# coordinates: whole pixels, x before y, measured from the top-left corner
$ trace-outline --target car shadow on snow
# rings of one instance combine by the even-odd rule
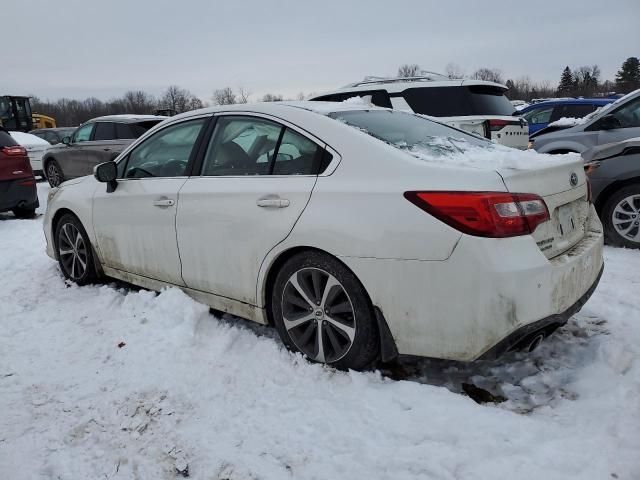
[[[391,379],[411,381],[444,387],[453,392],[467,395],[478,403],[499,403],[507,409],[520,413],[529,413],[540,407],[552,405],[564,399],[574,400],[578,395],[571,390],[571,384],[577,373],[588,366],[597,355],[598,343],[595,337],[608,334],[605,320],[580,313],[570,319],[567,324],[549,337],[533,352],[509,352],[497,360],[469,362],[460,362],[431,359],[402,359],[381,367],[381,373]]]

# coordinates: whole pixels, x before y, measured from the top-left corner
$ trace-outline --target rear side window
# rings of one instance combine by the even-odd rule
[[[18,144],[9,133],[5,132],[4,130],[0,130],[0,148],[13,146],[17,146]]]
[[[514,107],[506,97],[503,89],[489,86],[479,86],[461,87],[433,87],[409,88],[400,94],[416,113],[439,117],[454,116],[489,115],[512,116],[514,112]]]
[[[312,141],[292,130],[287,127],[281,141],[275,160],[272,173],[275,175],[310,175],[315,174],[318,170],[323,150],[316,144]]]
[[[111,122],[97,122],[96,125],[93,139],[96,141],[113,140],[115,139],[115,124]]]
[[[148,121],[145,121],[127,124],[131,131],[134,137],[126,137],[129,138],[137,138],[144,134],[150,129],[162,121],[163,120],[152,120]]]
[[[136,139],[138,135],[136,136],[133,131],[129,124],[117,123],[116,126],[116,139]]]
[[[556,107],[551,118],[551,121],[554,121],[564,117],[569,118],[581,118],[587,115],[595,110],[594,106],[590,104],[571,104],[569,105],[563,105]]]

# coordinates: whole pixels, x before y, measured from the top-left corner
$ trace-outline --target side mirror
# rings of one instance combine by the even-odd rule
[[[71,138],[70,136],[66,136],[62,138],[62,143],[68,146],[69,145],[71,144]]]
[[[614,129],[621,128],[621,124],[619,120],[612,114],[608,114],[601,118],[599,122],[599,128],[602,130],[609,130]]]
[[[94,167],[94,176],[99,182],[108,183],[107,192],[111,193],[116,189],[117,185],[117,164],[112,161],[108,161],[100,164]]]

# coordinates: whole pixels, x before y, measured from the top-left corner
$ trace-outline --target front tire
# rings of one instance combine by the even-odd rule
[[[63,172],[56,160],[52,159],[47,163],[46,170],[46,177],[51,187],[58,187],[65,179]]]
[[[58,259],[61,271],[65,277],[79,285],[84,285],[95,281],[97,277],[91,244],[87,234],[79,220],[73,215],[69,214],[65,214],[58,222],[55,229],[55,239],[56,255]]]
[[[371,365],[378,358],[380,347],[375,314],[364,288],[352,272],[336,259],[320,252],[308,251],[296,255],[286,261],[278,273],[272,293],[271,310],[276,328],[283,342],[289,349],[303,353],[310,360],[343,369],[361,370]]]
[[[633,184],[623,188],[612,194],[606,202],[602,211],[602,218],[604,226],[605,236],[607,243],[617,246],[631,248],[640,248],[640,184]]]

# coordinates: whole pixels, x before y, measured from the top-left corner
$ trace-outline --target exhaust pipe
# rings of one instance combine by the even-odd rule
[[[525,348],[526,351],[530,353],[534,351],[540,344],[544,338],[544,334],[540,333],[532,338],[532,339]]]

